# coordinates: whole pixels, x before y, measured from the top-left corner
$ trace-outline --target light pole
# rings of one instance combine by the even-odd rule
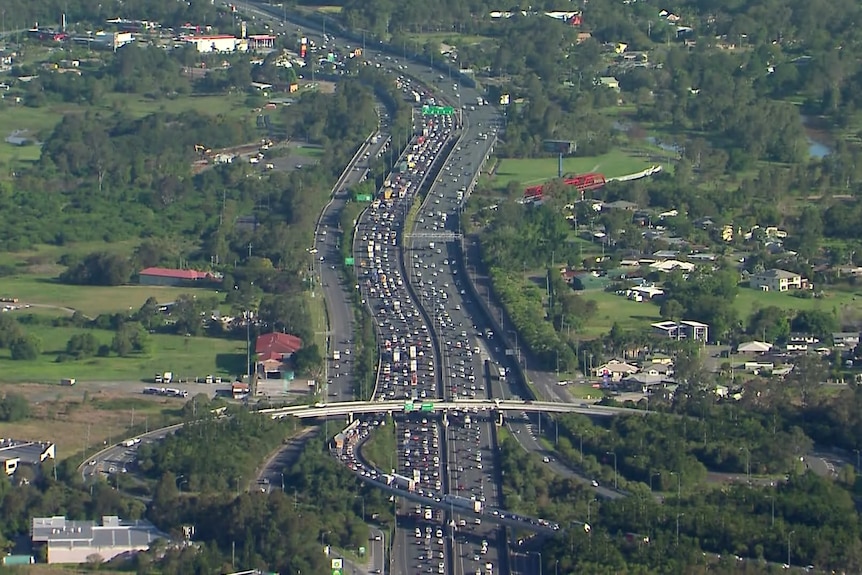
[[[528,551],[528,554],[533,554],[538,556],[539,562],[539,575],[542,575],[543,571],[543,565],[542,556],[541,552],[535,551]]]
[[[790,566],[791,562],[791,537],[795,534],[795,530],[790,532],[789,532],[787,536],[787,565]]]
[[[676,518],[676,544],[677,548],[679,546],[680,526],[680,517],[686,515],[683,513],[677,513]]]
[[[739,451],[745,451],[746,455],[746,464],[747,480],[750,485],[751,482],[751,470],[750,465],[751,461],[750,454],[751,456],[750,450],[747,446],[739,447]]]
[[[358,498],[361,499],[362,507],[362,514],[363,524],[365,521],[366,516],[365,511],[365,501],[364,496],[360,495],[354,495],[354,500]]]
[[[775,519],[775,497],[774,495],[770,495],[768,496],[771,501],[771,523],[772,527],[774,527]]]
[[[607,451],[606,454],[612,455],[614,459],[614,489],[617,489],[618,485],[617,462],[617,456],[615,452],[613,451]]]
[[[676,475],[678,480],[678,500],[677,504],[679,505],[679,501],[681,498],[681,473],[679,472],[673,472],[673,471],[669,473],[672,475]]]
[[[856,469],[857,473],[859,472],[860,468],[860,451],[861,450],[857,449],[852,450],[855,452],[856,456]]]

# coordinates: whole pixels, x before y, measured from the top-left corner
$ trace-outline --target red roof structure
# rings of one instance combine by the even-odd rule
[[[212,273],[207,272],[203,272],[195,270],[163,268],[159,267],[149,267],[140,271],[139,275],[144,276],[161,277],[168,278],[191,281],[195,281],[209,279],[213,279]]]
[[[274,332],[275,333],[263,334],[256,339],[255,351],[260,361],[273,360],[280,360],[285,356],[289,356],[302,348],[302,340],[294,335]]]

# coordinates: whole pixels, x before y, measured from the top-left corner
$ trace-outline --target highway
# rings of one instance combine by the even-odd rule
[[[340,217],[345,205],[350,199],[350,189],[365,179],[370,167],[370,163],[389,146],[388,130],[389,118],[384,110],[380,110],[380,129],[361,146],[334,187],[330,201],[321,213],[316,229],[313,249],[314,259],[319,266],[319,276],[327,309],[328,329],[326,350],[327,358],[322,395],[335,401],[355,399],[355,383],[351,375],[354,349],[354,316],[351,300],[352,282],[343,280],[340,272],[341,242],[350,240],[350,233],[340,229]],[[338,360],[333,359],[336,350],[340,356]]]
[[[182,423],[157,429],[137,436],[133,438],[129,438],[120,443],[109,446],[91,457],[79,466],[83,481],[86,482],[97,477],[101,474],[125,473],[135,462],[137,448],[144,443],[153,443],[161,440],[168,435],[183,427],[186,424]],[[141,440],[132,446],[125,445],[132,440]]]

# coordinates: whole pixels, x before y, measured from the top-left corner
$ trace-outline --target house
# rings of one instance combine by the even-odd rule
[[[792,352],[806,352],[821,341],[815,336],[808,334],[793,333],[788,336],[785,346],[785,351]]]
[[[671,321],[660,322],[651,324],[654,334],[671,339],[692,339],[698,341],[704,342],[708,341],[709,329],[709,325],[700,322],[688,320],[684,320],[679,322]]]
[[[194,46],[198,53],[210,53],[215,52],[222,53],[226,53],[238,51],[243,52],[247,51],[249,45],[248,40],[239,38],[229,35],[203,35],[201,36],[191,35],[181,37],[181,41]]]
[[[673,363],[650,362],[652,363],[646,363],[641,366],[640,374],[641,374],[653,377],[670,377],[673,373]]]
[[[593,369],[594,375],[596,377],[607,377],[613,381],[620,381],[625,377],[638,372],[639,368],[636,366],[617,359],[613,359],[606,363]]]
[[[620,91],[620,85],[618,80],[614,77],[599,77],[599,84],[604,87],[614,90],[618,92]]]
[[[837,332],[831,334],[832,337],[833,347],[838,348],[854,349],[860,342],[860,332]]]
[[[296,336],[288,334],[275,332],[261,335],[257,338],[255,348],[256,358],[256,372],[259,378],[265,379],[272,378],[285,378],[285,374],[293,372],[286,363],[295,352],[302,348],[302,340]]]
[[[619,387],[625,390],[643,393],[648,393],[655,388],[664,387],[673,381],[665,376],[660,374],[637,373],[625,377],[620,383]]]
[[[103,516],[101,526],[94,521],[77,521],[69,520],[62,516],[53,517],[33,517],[31,525],[31,541],[35,544],[44,544],[47,548],[47,563],[52,564],[81,564],[89,562],[98,556],[99,562],[108,561],[120,555],[131,555],[148,549],[156,539],[168,539],[167,535],[156,529],[151,523],[142,520],[132,521],[124,521],[116,516]]]
[[[679,269],[685,272],[690,272],[694,270],[696,266],[694,263],[686,262],[674,259],[669,259],[667,260],[661,261],[650,264],[649,267],[651,270],[663,272],[670,272]]]
[[[19,467],[26,466],[37,468],[47,459],[55,459],[55,444],[48,442],[8,439],[0,439],[0,463],[2,463],[5,474],[9,476],[13,475]]]
[[[784,292],[792,289],[804,289],[808,284],[807,280],[801,277],[801,275],[796,273],[776,268],[752,274],[750,278],[750,288],[757,289],[764,291]]]
[[[220,279],[210,272],[204,272],[196,270],[164,268],[160,267],[150,267],[144,269],[139,272],[139,284],[153,286],[167,286],[190,285],[197,283],[213,281],[217,281]]]
[[[233,399],[238,400],[245,398],[249,395],[250,387],[248,383],[240,382],[234,382],[231,386],[231,394]]]
[[[769,352],[774,347],[770,343],[758,341],[750,341],[738,345],[737,349],[737,353],[744,354],[761,354]]]

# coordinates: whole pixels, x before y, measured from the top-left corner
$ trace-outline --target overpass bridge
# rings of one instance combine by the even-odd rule
[[[259,410],[258,413],[265,414],[275,419],[291,416],[304,419],[344,416],[352,417],[358,415],[373,413],[386,413],[390,414],[405,413],[447,413],[451,411],[474,411],[553,413],[575,413],[593,416],[612,416],[625,414],[636,415],[645,415],[651,412],[635,409],[605,406],[583,403],[579,404],[520,400],[489,400],[465,399],[450,401],[382,401],[364,401],[329,403],[317,403],[313,405],[303,405]]]

